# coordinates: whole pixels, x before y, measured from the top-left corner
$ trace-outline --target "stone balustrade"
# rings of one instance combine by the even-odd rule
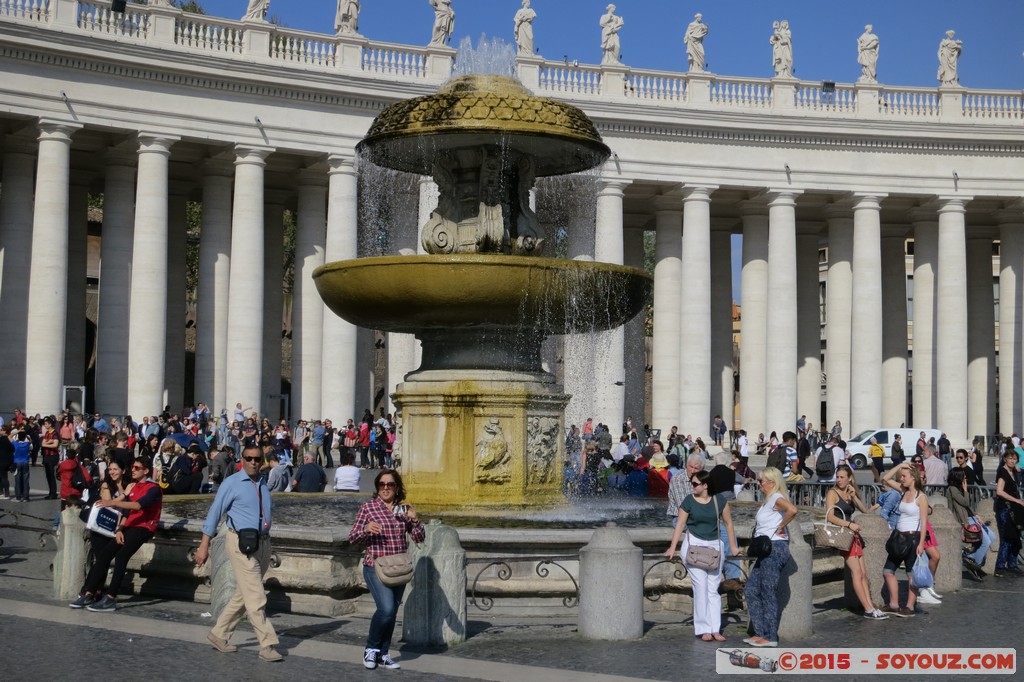
[[[519,78],[535,93],[582,100],[622,99],[678,108],[797,114],[810,117],[956,122],[1024,125],[1024,95],[1019,91],[975,90],[959,87],[928,88],[804,81],[790,78],[751,78],[715,75],[707,72],[683,73],[632,68],[624,65],[595,65],[522,56],[518,60]],[[290,65],[307,70],[359,72],[400,81],[439,83],[451,76],[456,51],[447,47],[402,45],[369,40],[361,36],[338,36],[287,29],[267,23],[239,21],[188,13],[162,6],[130,5],[125,13],[111,13],[109,0],[0,0],[0,20],[46,26],[57,30],[91,34],[100,39],[156,44],[168,49],[212,54],[223,58]]]

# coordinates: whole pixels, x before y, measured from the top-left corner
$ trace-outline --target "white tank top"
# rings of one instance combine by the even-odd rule
[[[916,501],[921,492],[917,492],[913,501],[909,503],[901,501],[899,505],[900,516],[897,526],[897,530],[901,532],[918,532],[921,528],[920,509]]]

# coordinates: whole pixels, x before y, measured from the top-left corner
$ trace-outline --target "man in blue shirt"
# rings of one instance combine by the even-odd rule
[[[269,568],[271,556],[270,530],[271,526],[271,496],[266,484],[260,475],[263,456],[259,446],[245,446],[242,451],[242,470],[224,479],[218,490],[203,527],[203,537],[195,555],[196,566],[202,566],[208,559],[211,538],[215,535],[222,518],[227,515],[227,536],[224,543],[237,583],[236,591],[207,636],[214,648],[223,653],[232,653],[238,650],[229,640],[243,615],[247,615],[260,643],[259,659],[269,662],[278,662],[284,659],[276,650],[278,638],[266,615],[266,595],[263,585],[263,578]],[[250,554],[244,554],[240,548],[238,530],[255,529],[260,536],[258,548]]]
[[[110,427],[107,421],[103,418],[101,414],[97,412],[94,416],[92,427],[98,432],[103,433],[110,433]]]
[[[29,501],[29,491],[30,461],[32,446],[26,431],[22,429],[17,432],[17,439],[13,441],[14,452],[13,459],[15,467],[15,498],[19,501]]]

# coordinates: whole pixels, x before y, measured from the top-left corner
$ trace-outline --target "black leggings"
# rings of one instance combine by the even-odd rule
[[[131,527],[123,530],[124,544],[118,544],[116,540],[112,540],[95,554],[95,562],[89,572],[82,591],[86,593],[94,594],[102,588],[108,571],[113,561],[114,569],[109,588],[106,592],[112,597],[116,597],[122,582],[128,561],[137,552],[139,548],[153,536],[153,532],[143,528]]]

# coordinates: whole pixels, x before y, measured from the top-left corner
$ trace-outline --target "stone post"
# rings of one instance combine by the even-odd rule
[[[623,580],[623,576],[641,576],[643,569],[642,549],[634,545],[627,531],[610,523],[606,527],[597,529],[586,546],[580,550],[578,632],[585,639],[608,640],[628,640],[641,638],[643,634],[643,587],[641,579]]]
[[[942,594],[952,591],[959,592],[962,588],[962,567],[960,559],[960,553],[962,545],[962,529],[955,516],[946,504],[942,506],[933,503],[930,521],[943,556],[939,564],[934,587],[936,592]],[[944,496],[940,496],[944,504],[946,500]]]
[[[209,558],[210,568],[210,596],[211,612],[215,620],[220,614],[235,593],[237,586],[236,579],[224,544],[228,541],[226,526],[222,524],[217,534],[211,541]]]
[[[622,64],[606,64],[600,66],[602,74],[600,87],[602,96],[614,98],[624,98],[627,85],[627,76],[630,70],[629,67]]]
[[[432,521],[426,528],[425,543],[413,551],[416,572],[406,599],[403,620],[403,642],[418,646],[453,646],[466,640],[467,607],[466,598],[467,577],[465,560],[466,554],[460,543],[458,533],[454,528]]]
[[[150,3],[148,10],[151,28],[149,41],[154,44],[162,46],[174,44],[177,18],[183,13],[181,9],[171,6],[163,6]]]
[[[939,88],[940,110],[940,120],[944,123],[964,122],[963,99],[966,88],[956,85],[951,86],[942,86]]]
[[[854,85],[856,94],[856,117],[862,119],[876,119],[881,118],[879,101],[880,91],[877,83],[859,83]]]
[[[87,552],[85,540],[85,526],[79,517],[79,510],[75,507],[71,507],[61,512],[60,525],[60,533],[57,539],[57,551],[53,564],[53,599],[67,601],[75,599],[85,581]]]
[[[53,0],[50,4],[50,8],[49,13],[51,26],[67,28],[73,29],[77,29],[78,4],[78,0]]]
[[[686,98],[687,104],[697,107],[706,106],[710,104],[711,90],[711,83],[714,78],[713,74],[705,72],[692,72],[687,74]]]
[[[789,113],[794,111],[796,107],[795,102],[795,93],[799,80],[795,78],[777,77],[772,79],[772,111],[778,113]]]
[[[854,519],[861,528],[860,532],[865,544],[864,555],[865,566],[869,567],[868,576],[871,598],[876,607],[881,607],[885,603],[877,603],[879,592],[883,586],[881,569],[886,559],[885,543],[891,531],[886,521],[878,513],[872,512],[867,514],[855,514]],[[845,596],[845,603],[848,609],[860,613],[863,609],[854,591],[849,571],[844,568]]]
[[[790,543],[791,560],[783,569],[777,593],[778,603],[781,615],[779,627],[779,638],[788,642],[802,642],[813,633],[812,611],[813,593],[812,581],[813,575],[813,551],[802,535],[797,524],[791,524],[794,526]]]
[[[519,79],[527,89],[533,92],[538,92],[540,87],[540,71],[544,62],[543,58],[539,56],[529,56],[521,55],[516,57],[517,74]]]
[[[456,49],[446,46],[430,45],[425,48],[427,55],[427,80],[442,82],[451,77],[456,54]]]
[[[337,44],[336,63],[340,69],[355,71],[362,71],[363,65],[364,53],[369,44],[369,40],[361,35],[349,35],[339,34],[337,37]]]
[[[271,35],[272,27],[266,22],[244,21],[243,46],[243,54],[251,58],[269,60],[270,55]]]

